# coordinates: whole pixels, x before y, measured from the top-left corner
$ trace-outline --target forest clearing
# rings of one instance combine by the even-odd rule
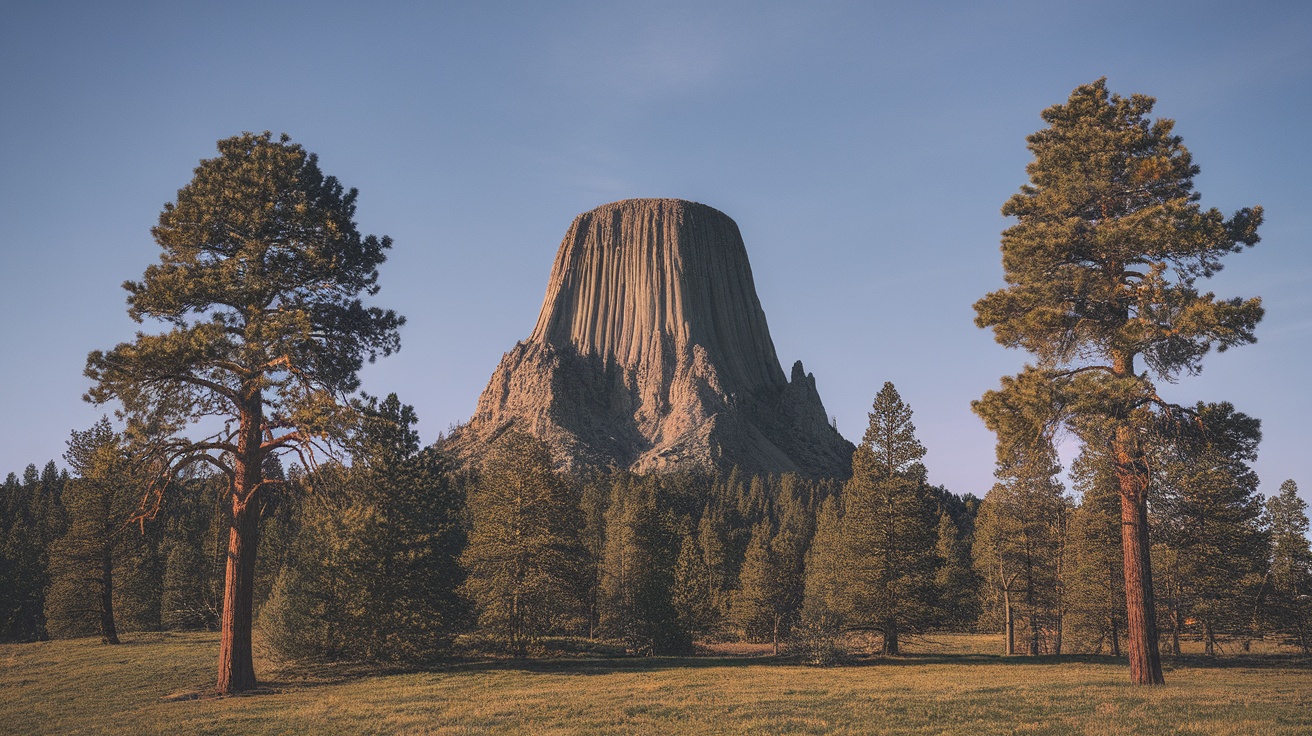
[[[125,635],[123,647],[104,647],[94,638],[0,645],[0,718],[10,732],[107,733],[550,733],[669,734],[772,733],[1293,734],[1312,730],[1312,671],[1306,658],[1258,641],[1246,655],[1234,643],[1223,656],[1208,658],[1195,654],[1166,658],[1167,686],[1138,688],[1126,682],[1124,660],[1101,656],[1007,658],[997,655],[998,635],[940,635],[909,642],[905,656],[865,658],[848,667],[814,668],[782,658],[733,656],[468,660],[424,672],[358,675],[343,667],[301,671],[279,665],[257,646],[257,665],[267,675],[256,695],[212,698],[212,660],[218,633],[137,633]]]

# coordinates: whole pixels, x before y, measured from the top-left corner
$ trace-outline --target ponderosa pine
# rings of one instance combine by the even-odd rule
[[[1067,537],[1067,573],[1065,577],[1065,594],[1068,601],[1067,629],[1078,651],[1106,652],[1119,657],[1125,632],[1124,569],[1121,548],[1121,513],[1119,488],[1112,463],[1108,459],[1093,454],[1088,446],[1072,465],[1071,475],[1081,503],[1071,513]]]
[[[33,641],[47,638],[44,611],[46,592],[49,586],[48,553],[51,542],[66,531],[66,523],[61,497],[68,478],[50,460],[40,472],[35,465],[28,465],[20,479],[13,473],[9,474],[4,484],[3,506],[0,510],[0,591],[0,641]]]
[[[883,634],[883,654],[899,655],[901,634],[920,633],[939,623],[940,616],[935,579],[940,562],[936,553],[937,507],[920,461],[926,451],[916,437],[911,412],[891,382],[886,382],[873,402],[869,426],[853,457],[853,475],[843,489],[843,561],[847,569],[842,600],[844,619],[849,627],[863,627]]]
[[[1155,452],[1155,487],[1151,516],[1159,531],[1154,546],[1164,549],[1171,557],[1173,584],[1169,588],[1173,649],[1178,654],[1178,639],[1186,619],[1198,622],[1206,654],[1214,654],[1219,633],[1256,636],[1258,600],[1262,596],[1270,548],[1270,537],[1260,523],[1264,504],[1257,493],[1258,477],[1249,464],[1255,460],[1261,435],[1259,421],[1236,410],[1227,402],[1197,405],[1194,410],[1205,432],[1176,439]]]
[[[172,438],[154,446],[154,461],[165,470],[151,486],[143,514],[154,513],[172,475],[196,463],[207,463],[228,478],[231,512],[217,688],[222,694],[249,689],[257,684],[251,657],[251,626],[260,517],[268,489],[282,482],[264,474],[270,456],[298,451],[308,458],[349,431],[355,415],[342,397],[358,389],[361,365],[399,349],[398,329],[405,320],[391,311],[363,305],[361,295],[377,294],[378,268],[392,242],[387,237],[361,236],[354,221],[357,193],[321,172],[316,156],[284,136],[276,140],[267,132],[219,140],[219,157],[201,161],[193,178],[164,209],[152,234],[161,248],[160,262],[147,268],[142,280],[125,282],[131,318],[163,322],[169,330],[158,334],[137,333],[135,340],[89,355],[85,374],[94,382],[86,398],[95,404],[118,400],[130,421]],[[181,433],[201,426],[207,435],[193,439]]]
[[[1055,476],[1061,470],[1052,448],[1040,446],[1026,453],[1009,453],[999,458],[998,481],[983,500],[977,520],[974,550],[976,569],[996,598],[1001,601],[1004,630],[1004,652],[1008,655],[1016,654],[1017,613],[1024,626],[1027,653],[1033,656],[1041,653],[1045,640],[1051,640],[1050,650],[1058,654],[1062,628],[1062,581],[1065,523],[1068,505],[1063,488]]]
[[[1138,684],[1163,683],[1157,643],[1147,510],[1148,480],[1143,432],[1166,419],[1182,421],[1188,412],[1165,401],[1156,392],[1152,376],[1169,381],[1181,373],[1196,374],[1206,353],[1252,342],[1263,312],[1259,299],[1221,299],[1197,289],[1197,282],[1220,271],[1222,257],[1257,243],[1262,208],[1243,208],[1227,219],[1216,209],[1202,210],[1192,180],[1199,170],[1168,119],[1149,120],[1154,98],[1110,94],[1104,79],[1076,88],[1067,101],[1042,112],[1048,127],[1026,138],[1034,160],[1026,167],[1031,181],[1005,203],[1002,214],[1018,219],[1001,237],[1006,288],[988,294],[975,305],[978,327],[992,328],[999,343],[1031,352],[1037,362],[976,402],[974,408],[1003,442],[1026,441],[1066,424],[1086,442],[1104,443],[1115,467],[1122,504],[1122,525],[1131,679]]]
[[[469,492],[468,503],[471,526],[467,545],[459,560],[468,574],[461,591],[476,605],[479,626],[508,645],[516,656],[526,656],[530,640],[552,630],[556,618],[580,612],[579,587],[583,549],[580,539],[578,495],[565,478],[554,470],[548,448],[542,441],[518,431],[508,431],[494,443],[480,465],[477,480]]]
[[[69,521],[67,531],[50,545],[49,568],[50,582],[45,604],[47,627],[53,637],[69,637],[98,633],[103,643],[119,644],[118,625],[115,614],[115,600],[121,596],[115,585],[123,582],[119,573],[128,572],[124,564],[143,544],[143,537],[136,525],[128,523],[140,501],[140,482],[146,473],[133,460],[121,435],[114,431],[106,417],[86,431],[73,431],[65,457],[75,474],[64,487],[62,502]]]
[[[415,411],[392,394],[380,402],[369,397],[360,402],[363,429],[352,445],[352,467],[321,466],[310,481],[314,491],[300,500],[288,562],[281,567],[271,596],[261,609],[260,625],[272,645],[284,655],[300,658],[414,665],[429,663],[449,652],[454,635],[464,628],[468,618],[467,604],[456,592],[464,577],[457,563],[466,536],[460,519],[464,500],[444,459],[432,448],[420,448]]]
[[[1271,593],[1268,603],[1268,617],[1278,630],[1294,638],[1305,654],[1312,649],[1312,549],[1308,541],[1309,520],[1307,514],[1307,503],[1299,497],[1296,483],[1290,478],[1281,483],[1278,494],[1267,500],[1265,522],[1272,540],[1271,575]]]

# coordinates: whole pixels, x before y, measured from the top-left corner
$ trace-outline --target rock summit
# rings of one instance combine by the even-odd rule
[[[540,315],[532,335],[505,354],[481,396],[473,417],[445,441],[446,448],[459,458],[474,459],[500,434],[513,428],[544,439],[561,467],[623,467],[637,472],[738,467],[753,474],[793,472],[812,477],[848,476],[853,446],[830,425],[812,376],[795,363],[789,380],[782,371],[755,288],[744,242],[735,221],[713,207],[676,199],[629,199],[601,206],[576,217],[558,250]]]

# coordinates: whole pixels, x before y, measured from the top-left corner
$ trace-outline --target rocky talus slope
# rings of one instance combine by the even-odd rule
[[[462,459],[474,460],[495,437],[513,427],[545,439],[561,466],[622,467],[639,472],[739,466],[749,472],[795,472],[812,476],[847,476],[853,447],[830,426],[812,377],[796,362],[789,381],[782,372],[755,288],[745,247],[735,221],[712,207],[676,199],[632,199],[605,205],[577,216],[559,248],[538,322],[531,336],[505,355],[479,400],[474,417],[444,442],[446,449]]]

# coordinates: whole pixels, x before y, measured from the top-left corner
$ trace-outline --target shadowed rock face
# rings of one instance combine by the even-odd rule
[[[812,377],[795,363],[790,381],[784,378],[755,289],[744,243],[734,220],[709,206],[673,199],[633,199],[604,205],[575,218],[555,259],[543,307],[533,334],[503,357],[468,424],[455,432],[445,445],[458,456],[473,460],[494,437],[513,427],[547,441],[561,466],[627,467],[637,472],[739,466],[750,472],[796,472],[810,476],[847,476],[853,447],[829,426]]]

